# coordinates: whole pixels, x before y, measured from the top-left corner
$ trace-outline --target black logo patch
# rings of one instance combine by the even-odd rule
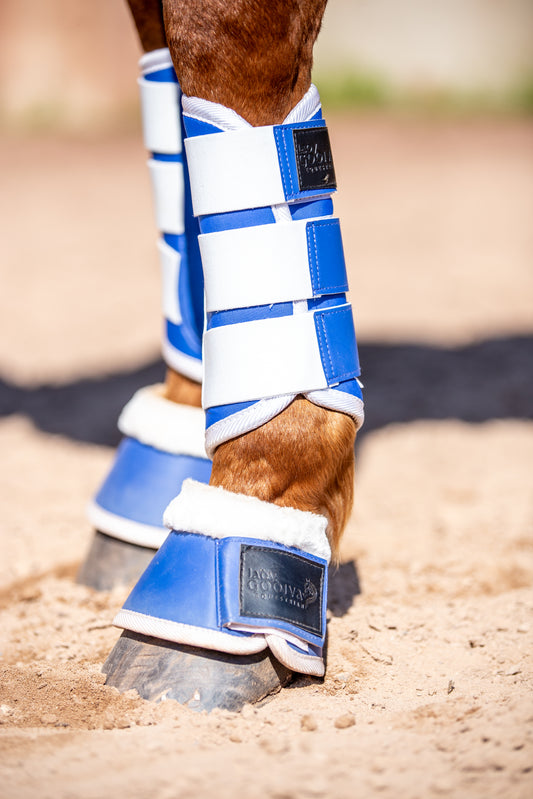
[[[293,136],[299,187],[300,191],[323,189],[336,189],[336,179],[328,132],[326,126],[317,128],[293,129]]]
[[[240,556],[240,612],[243,616],[286,621],[316,635],[323,635],[322,616],[322,603],[325,567],[298,555],[264,547],[241,545]]]

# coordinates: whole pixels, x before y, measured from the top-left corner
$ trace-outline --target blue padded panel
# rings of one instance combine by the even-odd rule
[[[171,66],[164,68],[156,71],[150,72],[143,76],[145,80],[149,81],[158,82],[167,82],[178,83],[177,78],[173,67]]]
[[[324,561],[291,548],[257,539],[237,538],[216,539],[206,536],[172,530],[124,603],[124,609],[161,619],[219,631],[231,636],[246,636],[250,633],[233,631],[224,626],[231,622],[283,629],[296,635],[307,641],[319,650],[324,641],[327,591],[327,569]],[[241,616],[239,607],[241,556],[241,546],[249,548],[254,546],[276,553],[284,553],[302,563],[314,564],[324,575],[322,585],[318,586],[322,603],[317,609],[322,631],[320,635],[313,634],[292,623],[279,619]]]
[[[297,220],[325,216],[330,216],[334,213],[333,201],[329,198],[300,202],[296,202],[289,205],[289,209],[292,219]]]
[[[176,153],[168,154],[152,152],[152,158],[157,161],[166,162],[172,162],[183,163],[183,153]]]
[[[207,215],[200,217],[200,227],[202,233],[208,233],[267,224],[273,224],[275,220],[273,213],[270,207],[260,208],[238,211]]]
[[[215,587],[217,583],[215,540],[204,536],[180,532],[171,532],[135,586],[124,605],[124,609],[135,611],[149,616],[211,629],[218,629],[216,591]]]
[[[227,325],[240,323],[257,320],[276,318],[293,314],[293,302],[284,302],[269,305],[251,306],[247,308],[243,308],[213,312],[208,314],[207,325],[207,329],[217,328]]]

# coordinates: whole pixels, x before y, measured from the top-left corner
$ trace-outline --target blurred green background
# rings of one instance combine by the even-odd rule
[[[343,108],[387,108],[443,113],[530,113],[533,107],[533,0],[330,0],[316,51],[314,75],[326,105]],[[93,130],[138,125],[136,83],[139,48],[125,0],[2,0],[0,7],[0,120],[7,128]]]

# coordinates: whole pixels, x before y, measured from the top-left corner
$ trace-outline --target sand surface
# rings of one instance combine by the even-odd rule
[[[236,797],[271,799],[338,797],[526,799],[533,796],[533,307],[533,126],[522,121],[425,121],[378,118],[337,118],[331,124],[340,189],[337,208],[342,217],[366,390],[368,420],[357,444],[356,506],[344,538],[341,567],[333,578],[330,597],[328,671],[324,681],[301,679],[266,703],[239,713],[198,714],[170,700],[157,706],[105,686],[100,667],[119,634],[109,623],[128,592],[99,593],[74,583],[75,572],[92,538],[83,509],[112,461],[117,412],[137,387],[160,378],[164,370],[158,356],[159,282],[144,153],[138,137],[90,139],[3,139],[0,154],[1,275],[0,422],[2,516],[0,544],[0,798],[9,799]]]

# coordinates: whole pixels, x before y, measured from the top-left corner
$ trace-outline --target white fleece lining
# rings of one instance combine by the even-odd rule
[[[299,549],[329,562],[331,553],[326,533],[327,521],[324,516],[288,507],[282,507],[251,497],[230,492],[218,487],[210,486],[188,479],[183,482],[181,493],[169,505],[164,514],[163,523],[171,529],[205,535],[214,538],[239,537],[260,539]]]
[[[143,388],[137,391],[121,412],[118,423],[119,430],[122,434],[136,439],[144,444],[172,454],[188,455],[206,459],[204,440],[205,416],[202,409],[176,403],[163,397],[164,385],[158,384]]]
[[[168,530],[162,526],[158,527],[138,522],[112,513],[106,510],[93,501],[87,506],[87,517],[94,529],[120,540],[140,546],[156,550],[161,546],[168,534]]]
[[[186,115],[215,126],[227,131],[240,129],[244,127],[251,127],[251,125],[233,110],[220,104],[192,96],[182,95],[182,101],[183,111]],[[287,124],[312,119],[321,107],[318,89],[312,83],[310,88],[299,102],[289,113],[283,122]]]
[[[124,629],[169,641],[233,654],[244,655],[254,654],[263,651],[267,646],[264,636],[232,636],[221,631],[190,625],[150,616],[132,610],[122,609],[114,618],[113,625]]]

